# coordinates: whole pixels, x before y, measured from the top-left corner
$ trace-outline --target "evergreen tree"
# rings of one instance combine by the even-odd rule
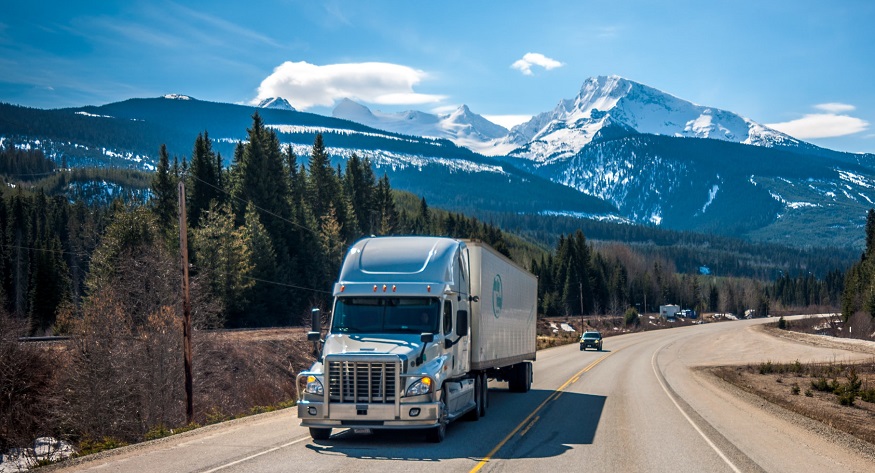
[[[221,167],[217,168],[217,156],[212,150],[212,145],[208,135],[206,131],[196,138],[190,164],[189,176],[187,180],[188,192],[187,208],[188,212],[188,223],[193,229],[200,226],[201,214],[209,208],[211,202],[219,200],[222,194],[220,173]]]
[[[377,230],[380,235],[390,235],[396,233],[399,229],[399,213],[396,206],[394,197],[391,190],[388,177],[385,175],[379,180],[376,192],[376,197],[379,221],[379,226]]]
[[[177,214],[178,200],[177,179],[172,173],[169,162],[169,157],[167,153],[166,145],[162,144],[159,151],[159,162],[151,183],[151,189],[152,193],[150,202],[152,210],[156,217],[159,227],[166,233],[170,233],[177,225],[178,216]]]
[[[282,316],[288,313],[290,307],[285,307],[275,300],[276,288],[269,283],[278,279],[277,258],[268,232],[261,223],[256,208],[251,203],[247,206],[245,214],[244,239],[248,247],[252,269],[251,276],[254,282],[247,292],[248,307],[238,326],[255,326],[284,325],[290,321]]]
[[[209,209],[202,214],[201,226],[192,231],[192,247],[196,257],[197,277],[203,281],[212,297],[220,302],[227,325],[233,327],[240,326],[247,308],[246,292],[254,285],[250,275],[253,271],[251,249],[246,238],[248,233],[241,229],[235,228],[229,206],[218,207],[214,201]]]

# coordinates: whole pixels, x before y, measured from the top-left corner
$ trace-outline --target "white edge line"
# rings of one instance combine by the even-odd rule
[[[694,428],[698,433],[729,467],[736,473],[742,473],[723,452],[715,445],[684,411],[671,394],[663,382],[657,370],[656,364],[655,360],[659,350],[654,352],[651,360],[651,364],[658,382],[668,397],[684,417]]]
[[[201,473],[212,473],[229,467],[252,459],[266,454],[301,442],[309,439],[309,436],[308,436],[287,443],[246,457],[220,466],[214,468]]]

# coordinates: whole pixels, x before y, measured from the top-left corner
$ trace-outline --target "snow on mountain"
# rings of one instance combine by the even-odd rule
[[[180,94],[174,94],[167,94],[163,96],[164,99],[175,100],[194,100],[189,96],[188,96]]]
[[[456,144],[484,154],[498,154],[490,151],[507,135],[508,130],[471,111],[465,104],[449,114],[439,115],[413,110],[395,113],[374,112],[367,107],[348,99],[343,99],[332,112],[333,117],[353,121],[370,127],[403,134],[433,138],[443,138],[448,139]],[[512,148],[505,146],[508,151]]]
[[[283,110],[296,111],[296,109],[285,99],[281,97],[270,97],[272,98],[267,98],[258,103],[256,107],[261,108],[276,109]]]
[[[728,111],[697,105],[648,86],[614,75],[594,77],[586,80],[575,98],[560,101],[554,110],[537,115],[528,122],[514,127],[502,142],[501,146],[514,145],[519,148],[511,154],[530,159],[538,163],[546,163],[573,156],[601,134],[613,130],[680,137],[708,138],[767,147],[780,146],[799,146],[803,143],[791,137]]]

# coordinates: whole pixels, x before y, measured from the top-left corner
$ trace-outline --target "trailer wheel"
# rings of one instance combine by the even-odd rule
[[[310,427],[309,429],[311,437],[315,440],[327,440],[330,436],[333,428],[322,428]]]
[[[531,363],[525,362],[517,363],[511,367],[512,371],[508,381],[508,386],[510,391],[524,393],[530,390],[532,378]]]
[[[485,372],[480,374],[481,380],[481,385],[482,387],[481,392],[481,396],[480,409],[481,407],[480,417],[485,417],[488,405],[488,377]]]

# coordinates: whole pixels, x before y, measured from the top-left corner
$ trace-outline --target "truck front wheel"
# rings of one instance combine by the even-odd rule
[[[332,430],[331,428],[320,428],[310,427],[309,429],[311,437],[315,440],[326,440],[330,437]]]
[[[445,439],[447,426],[448,423],[447,398],[448,393],[445,386],[441,392],[440,412],[439,417],[439,422],[437,426],[429,429],[426,432],[426,440],[432,443],[440,443]]]
[[[483,391],[484,387],[482,374],[478,373],[474,379],[475,384],[474,395],[474,399],[475,405],[473,409],[468,412],[465,416],[466,420],[475,421],[479,420],[484,410],[483,404],[484,398]]]

